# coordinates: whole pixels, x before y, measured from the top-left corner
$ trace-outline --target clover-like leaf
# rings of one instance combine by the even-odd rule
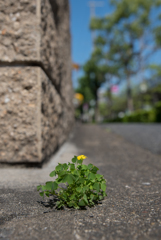
[[[88,186],[84,186],[82,190],[83,190],[83,192],[87,191],[88,190]]]
[[[100,188],[99,183],[94,183],[93,188],[94,189],[98,192],[99,192]]]
[[[74,156],[74,158],[72,158],[72,162],[75,163],[77,162],[77,156]]]
[[[91,171],[92,173],[96,174],[99,169],[98,169],[95,165]]]
[[[51,172],[49,176],[52,177],[56,176],[56,174],[55,170]]]
[[[63,170],[61,171],[59,171],[58,174],[59,177],[63,177],[63,175],[64,175],[68,172]]]
[[[85,182],[84,178],[80,177],[78,181],[83,184]]]
[[[56,171],[59,171],[63,170],[63,167],[60,163],[57,167],[56,165],[56,169],[55,167]]]
[[[67,170],[68,169],[68,165],[65,163],[62,165],[64,170]]]
[[[93,166],[93,164],[88,164],[88,169],[90,170]]]
[[[46,185],[42,185],[41,190],[44,191],[46,190]]]
[[[88,204],[87,196],[88,195],[84,194],[83,199],[86,204]]]
[[[101,189],[104,191],[106,191],[106,184],[104,183],[101,184]]]
[[[76,191],[81,192],[82,188],[81,187],[77,187],[76,190]]]
[[[79,206],[86,206],[85,202],[82,198],[78,203]]]
[[[96,174],[96,178],[99,179],[104,176],[100,174]]]
[[[82,170],[87,170],[88,168],[86,165],[82,164]]]
[[[82,164],[83,160],[77,160],[78,164]]]
[[[71,163],[70,168],[71,171],[75,170],[75,166],[76,165],[72,164]]]
[[[52,193],[55,189],[56,191],[58,187],[58,183],[54,182],[53,181],[52,188]]]
[[[41,189],[42,185],[38,185],[40,186],[37,186],[37,191],[39,191]]]
[[[47,197],[51,196],[49,195],[51,194],[47,191],[45,192],[44,192]]]
[[[71,174],[66,174],[62,180],[63,183],[67,183],[66,182],[70,185],[71,184],[73,184],[74,176]]]
[[[88,176],[88,179],[93,180],[96,178],[95,174],[94,173],[90,173]]]
[[[92,201],[94,199],[94,195],[92,194],[90,194],[90,200]]]
[[[44,197],[44,192],[40,192],[39,195],[42,197]]]
[[[53,182],[51,181],[48,182],[47,183],[46,181],[45,190],[51,190],[52,188],[52,186]]]

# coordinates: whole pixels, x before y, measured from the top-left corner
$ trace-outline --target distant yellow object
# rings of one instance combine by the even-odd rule
[[[81,155],[77,156],[78,161],[79,160],[82,160],[88,158],[84,155]]]
[[[79,93],[75,93],[74,97],[78,100],[82,102],[84,100],[84,96],[83,95]]]
[[[72,66],[73,69],[78,70],[80,69],[80,65],[75,63],[73,63]]]

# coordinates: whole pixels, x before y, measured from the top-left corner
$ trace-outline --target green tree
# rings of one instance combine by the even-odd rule
[[[98,110],[98,90],[103,82],[105,81],[105,70],[103,66],[99,66],[97,58],[91,57],[86,63],[83,67],[84,74],[78,81],[79,85],[76,91],[82,93],[84,96],[84,102],[89,103],[91,99],[95,100],[96,104],[95,105],[95,120],[97,120]]]
[[[107,103],[107,105],[108,109],[107,114],[108,112],[107,117],[110,119],[112,115],[112,105],[113,103],[111,90],[112,86],[112,81],[115,77],[115,83],[117,79],[117,83],[118,85],[121,79],[121,75],[122,75],[120,71],[120,67],[118,63],[115,63],[117,64],[111,66],[107,60],[106,59],[106,53],[103,52],[101,48],[101,44],[103,43],[100,37],[99,39],[98,37],[97,42],[97,46],[92,54],[92,58],[93,58],[97,59],[97,63],[100,67],[101,65],[101,70],[104,75],[105,82],[107,83],[107,93],[106,95],[108,100]]]
[[[126,79],[127,83],[127,106],[129,111],[133,111],[133,104],[131,84],[131,77],[143,69],[145,63],[152,54],[161,47],[161,39],[160,28],[161,28],[158,24],[160,21],[159,11],[157,9],[161,4],[161,0],[135,0],[131,1],[127,0],[111,0],[111,4],[112,4],[115,10],[110,14],[103,18],[99,19],[96,18],[91,20],[91,29],[96,30],[99,34],[95,42],[96,47],[95,51],[101,53],[102,58],[111,68],[117,65],[117,70],[122,77],[122,79]],[[154,15],[154,9],[156,10]]]

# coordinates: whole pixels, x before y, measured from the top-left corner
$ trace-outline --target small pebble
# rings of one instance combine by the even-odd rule
[[[144,182],[144,183],[141,184],[143,185],[145,185],[148,186],[152,184],[148,182]]]

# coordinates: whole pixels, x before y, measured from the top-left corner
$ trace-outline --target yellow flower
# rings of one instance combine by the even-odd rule
[[[81,155],[77,156],[78,161],[79,160],[82,160],[88,158],[84,155]]]

